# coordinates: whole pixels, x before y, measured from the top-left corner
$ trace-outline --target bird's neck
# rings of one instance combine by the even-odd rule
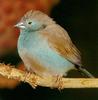
[[[36,32],[34,31],[35,32],[22,31],[21,31],[18,41],[18,43],[19,45],[24,46],[28,43],[29,45],[30,41],[32,43],[39,40],[41,37],[37,31]]]

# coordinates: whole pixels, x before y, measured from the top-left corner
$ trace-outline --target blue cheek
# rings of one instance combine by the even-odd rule
[[[31,26],[32,31],[33,30],[37,30],[41,28],[39,27],[43,26],[39,23],[35,22],[33,22]]]

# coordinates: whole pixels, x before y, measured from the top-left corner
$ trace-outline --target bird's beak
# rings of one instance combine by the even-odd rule
[[[25,29],[25,27],[24,23],[20,22],[17,24],[13,26],[16,27],[17,27],[21,29]]]

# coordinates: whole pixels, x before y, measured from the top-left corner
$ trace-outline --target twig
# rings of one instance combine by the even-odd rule
[[[59,84],[56,84],[55,79],[53,78],[42,78],[34,74],[32,74],[19,70],[15,68],[14,67],[14,66],[7,65],[3,64],[0,64],[0,73],[3,77],[4,76],[8,78],[15,79],[19,81],[27,82],[28,83],[34,88],[38,85],[41,86],[55,88],[59,88],[60,84],[62,89],[65,88],[98,88],[98,81],[97,77],[96,79],[92,78],[94,79],[86,78],[63,78],[61,79]]]

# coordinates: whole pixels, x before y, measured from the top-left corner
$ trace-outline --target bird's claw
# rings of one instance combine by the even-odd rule
[[[32,80],[30,79],[31,75],[31,72],[30,72],[26,74],[24,79],[23,82],[28,82],[29,80],[29,84],[35,89],[37,86],[36,82],[36,78],[33,77]]]
[[[55,83],[56,84],[54,84],[56,88],[59,88],[57,89],[62,90],[63,89],[63,85],[62,78],[61,76],[56,76],[55,80],[56,78]]]

